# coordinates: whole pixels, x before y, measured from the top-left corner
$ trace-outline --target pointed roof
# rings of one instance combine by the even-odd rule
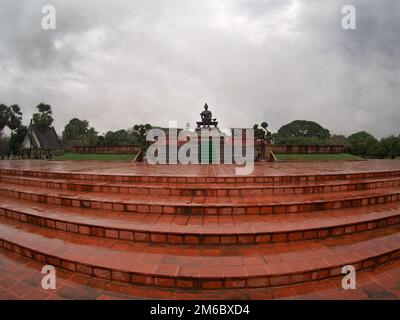
[[[48,128],[44,131],[40,130],[40,127],[36,125],[32,124],[29,127],[27,136],[32,135],[34,135],[39,143],[39,145],[37,145],[36,139],[33,139],[32,143],[38,148],[51,150],[62,149],[62,145],[54,128],[55,127],[50,127]]]

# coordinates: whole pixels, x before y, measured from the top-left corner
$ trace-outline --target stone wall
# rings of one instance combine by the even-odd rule
[[[271,148],[274,153],[278,154],[282,153],[285,154],[335,154],[344,152],[344,146],[342,145],[279,145],[271,145]],[[126,146],[76,146],[72,148],[72,152],[79,153],[101,153],[116,154],[137,153],[140,151],[139,147],[132,145],[128,145]],[[256,154],[259,146],[256,142]],[[223,150],[223,143],[220,148]]]
[[[125,146],[76,146],[72,147],[72,152],[77,153],[85,153],[104,154],[119,154],[138,153],[140,150],[140,148],[136,146],[132,145],[127,145]]]
[[[272,145],[271,147],[273,152],[277,154],[281,153],[286,154],[336,154],[344,152],[344,145]]]

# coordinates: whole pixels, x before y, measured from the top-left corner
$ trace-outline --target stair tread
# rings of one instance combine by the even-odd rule
[[[110,229],[131,230],[145,232],[161,232],[187,235],[224,234],[229,235],[261,233],[268,233],[291,232],[342,226],[360,223],[364,223],[385,218],[400,216],[400,204],[393,203],[371,206],[367,208],[352,208],[340,210],[330,210],[281,215],[237,215],[213,217],[207,216],[192,216],[153,214],[135,214],[135,215],[107,210],[100,210],[76,208],[71,208],[53,205],[36,203],[32,207],[32,202],[25,200],[18,200],[0,196],[0,208],[6,209],[39,217],[70,223]]]
[[[302,242],[294,243],[257,245],[251,248],[240,247],[227,249],[198,247],[179,248],[166,246],[157,246],[141,243],[131,243],[83,236],[24,224],[5,218],[0,218],[0,239],[10,242],[43,254],[86,265],[91,265],[95,267],[134,273],[163,277],[228,278],[247,277],[264,275],[269,276],[296,273],[336,267],[348,264],[354,264],[363,260],[389,253],[400,249],[400,231],[398,226],[378,230],[364,234],[350,235],[334,239],[327,239],[316,242]]]
[[[0,299],[129,299],[140,299],[144,298],[163,299],[205,299],[209,300],[230,299],[280,299],[284,298],[301,299],[380,299],[384,297],[400,299],[400,293],[398,289],[400,284],[400,261],[395,261],[373,270],[367,270],[357,273],[357,288],[353,290],[343,290],[341,284],[341,278],[323,280],[318,283],[304,283],[286,287],[258,288],[235,290],[214,290],[190,291],[173,288],[156,288],[99,279],[67,271],[57,273],[57,290],[43,290],[40,285],[43,275],[40,271],[43,264],[0,248],[0,272],[8,275],[0,280]],[[18,290],[21,285],[26,289],[24,291]]]
[[[45,183],[71,184],[74,185],[87,185],[100,186],[119,187],[123,188],[128,187],[142,187],[158,189],[160,188],[181,189],[243,189],[266,188],[292,188],[334,186],[344,186],[354,184],[378,183],[383,182],[400,180],[400,177],[392,177],[372,178],[337,180],[323,180],[290,182],[243,182],[229,183],[225,182],[221,183],[215,182],[208,183],[188,182],[123,182],[112,182],[92,180],[72,179],[50,178],[42,178],[26,176],[20,176],[0,174],[0,177],[11,178],[19,180],[24,180],[35,181]]]
[[[155,166],[144,163],[118,162],[118,167],[114,166],[116,162],[107,162],[79,161],[33,161],[27,162],[24,160],[4,160],[1,165],[1,169],[32,171],[86,174],[95,175],[113,175],[166,177],[164,176],[189,177],[231,177],[236,176],[235,171],[238,165],[230,165],[226,164],[216,165],[163,165]],[[398,171],[400,170],[399,161],[387,160],[368,160],[364,161],[334,161],[328,162],[324,161],[304,162],[288,162],[256,163],[252,176],[280,176],[335,175]]]
[[[200,207],[205,206],[233,206],[238,205],[246,207],[250,206],[271,205],[279,205],[305,203],[318,203],[328,201],[341,201],[357,199],[373,196],[382,196],[400,193],[399,188],[384,188],[376,190],[366,190],[362,192],[349,191],[324,194],[272,194],[236,197],[222,197],[202,196],[198,197],[186,196],[141,195],[104,193],[63,190],[49,190],[45,188],[0,183],[0,189],[18,192],[26,192],[41,195],[70,198],[71,199],[96,201],[101,202],[110,202],[130,204],[137,204],[171,206],[196,206]]]
[[[212,295],[243,292],[251,298],[255,288],[268,288],[285,285],[291,291],[297,283],[306,283],[310,286],[319,285],[323,279],[337,280],[341,275],[342,265],[352,265],[359,271],[397,262],[400,257],[400,161],[389,161],[278,163],[255,164],[255,171],[250,176],[239,176],[235,174],[236,165],[151,165],[122,162],[5,161],[0,163],[0,271],[3,266],[1,252],[7,250],[15,255],[74,272],[74,276],[90,275],[95,280],[109,281],[111,286],[120,281],[147,289],[145,296],[152,296],[149,291],[157,291],[162,287],[182,291],[182,295],[192,292],[202,293],[215,290]]]

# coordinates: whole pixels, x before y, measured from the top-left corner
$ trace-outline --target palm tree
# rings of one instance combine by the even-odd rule
[[[265,129],[266,130],[267,130],[268,124],[267,122],[262,122],[261,125],[261,127]]]
[[[10,109],[7,105],[3,104],[0,104],[0,135],[1,135],[3,130],[7,124],[9,120],[10,114]]]
[[[50,105],[43,103],[39,103],[41,104],[37,105],[38,113],[33,114],[33,123],[38,126],[42,131],[46,131],[46,129],[50,127],[53,122],[52,112],[51,107]]]
[[[9,116],[8,120],[7,125],[10,129],[12,133],[21,126],[22,120],[22,113],[19,106],[16,104],[9,106]]]

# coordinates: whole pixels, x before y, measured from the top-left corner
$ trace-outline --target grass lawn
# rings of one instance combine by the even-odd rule
[[[135,156],[134,154],[88,154],[70,153],[66,153],[66,154],[56,157],[52,160],[92,160],[113,161],[124,161],[133,160]]]
[[[278,160],[285,161],[317,161],[342,160],[363,160],[363,159],[357,156],[349,154],[342,153],[340,154],[275,154]]]

